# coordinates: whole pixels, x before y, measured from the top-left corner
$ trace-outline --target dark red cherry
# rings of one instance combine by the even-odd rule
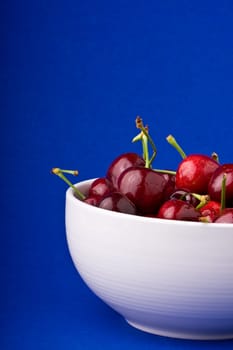
[[[207,193],[208,189],[208,184],[211,177],[215,170],[219,167],[219,163],[217,162],[211,157],[205,155],[197,154],[192,154],[194,155],[189,155],[182,160],[178,167],[176,174],[176,188],[182,188],[186,189],[190,192],[198,193],[199,194],[203,194]]]
[[[164,178],[166,182],[166,185],[164,191],[164,201],[168,200],[174,191],[175,189],[175,175],[167,173],[161,173]]]
[[[191,204],[195,207],[200,203],[200,200],[199,200],[191,193],[185,190],[181,189],[177,189],[170,195],[170,199],[179,199]]]
[[[94,196],[94,197],[98,196],[103,197],[112,192],[114,191],[113,186],[111,182],[106,178],[102,177],[103,178],[98,178],[93,181],[90,187],[89,192],[89,196]]]
[[[119,178],[118,185],[119,191],[128,197],[136,206],[138,210],[142,215],[146,215],[155,213],[161,204],[163,199],[163,193],[166,186],[166,181],[163,176],[159,173],[151,169],[140,167],[132,167],[127,169],[123,172]]]
[[[210,222],[214,222],[216,218],[220,215],[221,209],[221,203],[219,202],[213,201],[211,200],[199,209],[200,215],[201,213],[201,217],[200,221]]]
[[[191,203],[188,203],[182,200],[176,199],[172,199],[163,203],[163,204],[160,208],[157,215],[158,218],[174,220],[197,221],[200,216],[200,214]]]
[[[92,205],[93,206],[98,206],[99,203],[101,199],[101,197],[97,196],[87,196],[83,201],[88,204]]]
[[[208,192],[212,200],[217,201],[221,201],[222,184],[223,176],[225,173],[226,175],[226,187],[225,191],[226,199],[226,206],[231,207],[229,206],[233,206],[233,165],[232,163],[230,164],[224,164],[217,168],[213,174],[209,182],[208,188]]]
[[[118,181],[119,177],[123,171],[130,167],[135,166],[144,167],[145,163],[144,159],[137,154],[135,153],[126,153],[117,157],[110,165],[107,171],[107,172],[106,176],[108,180],[112,182],[114,188],[118,190]]]
[[[137,211],[135,206],[127,197],[122,194],[118,192],[113,192],[105,197],[99,202],[98,207],[100,208],[123,213],[135,215],[137,214]]]
[[[232,224],[233,222],[233,208],[227,208],[222,211],[222,212],[214,222],[217,223],[228,223]]]

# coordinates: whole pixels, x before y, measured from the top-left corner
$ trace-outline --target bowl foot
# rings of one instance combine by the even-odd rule
[[[133,327],[144,332],[145,332],[156,335],[161,336],[173,338],[183,339],[192,340],[226,340],[233,339],[233,333],[231,334],[207,334],[189,333],[185,333],[169,330],[164,330],[150,327],[125,319],[128,324]]]

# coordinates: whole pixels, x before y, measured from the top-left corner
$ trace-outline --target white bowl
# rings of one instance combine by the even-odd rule
[[[66,195],[66,227],[68,246],[73,261],[81,277],[93,292],[107,304],[123,316],[129,324],[141,330],[159,335],[181,338],[194,339],[226,339],[233,338],[233,224],[214,224],[178,221],[148,218],[114,212],[94,207],[76,199],[73,195],[73,191],[68,189]],[[92,180],[87,180],[76,185],[81,191],[86,192]]]

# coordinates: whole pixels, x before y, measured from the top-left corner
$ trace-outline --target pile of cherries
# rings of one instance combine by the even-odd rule
[[[133,141],[141,140],[143,148],[143,156],[131,152],[119,155],[110,165],[107,170],[106,175],[93,181],[86,197],[64,176],[64,172],[78,174],[71,171],[62,170],[58,168],[53,168],[51,172],[58,175],[70,185],[74,190],[74,195],[88,204],[104,209],[115,211],[128,214],[174,220],[198,221],[210,223],[233,223],[233,163],[224,164],[220,164],[216,154],[209,156],[201,154],[196,154],[186,155],[171,135],[167,139],[180,153],[183,158],[179,164],[176,171],[153,169],[152,164],[156,154],[156,148],[148,132],[148,128],[144,126],[140,117],[136,117],[136,125],[140,132]],[[153,153],[151,158],[149,157],[148,146],[148,141],[152,147]]]

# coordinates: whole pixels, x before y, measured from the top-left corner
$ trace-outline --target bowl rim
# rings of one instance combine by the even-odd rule
[[[206,226],[209,230],[211,228],[215,229],[219,229],[232,230],[233,235],[233,224],[229,223],[212,223],[200,222],[180,220],[173,220],[142,216],[124,213],[116,212],[97,207],[83,202],[82,200],[77,199],[74,195],[74,191],[71,187],[66,190],[66,201],[69,201],[78,206],[85,207],[87,206],[88,210],[93,211],[98,211],[103,214],[117,218],[135,220],[133,221],[144,223],[149,223],[167,225],[171,225],[193,227],[202,227]],[[78,188],[81,186],[89,185],[97,178],[91,178],[93,179],[81,180],[73,185]]]

